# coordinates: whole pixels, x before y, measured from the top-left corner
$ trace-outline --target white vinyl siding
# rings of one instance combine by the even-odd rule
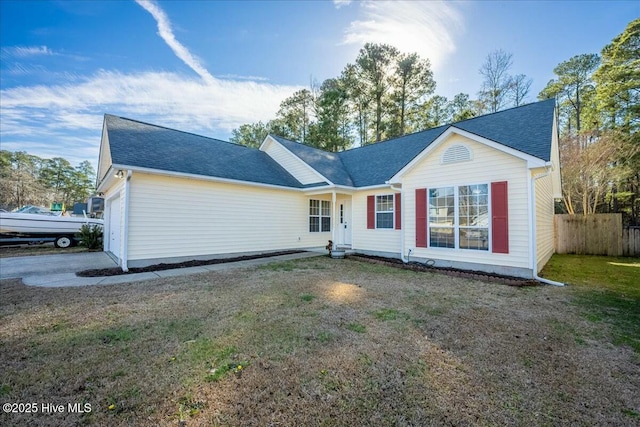
[[[101,146],[100,145],[99,163],[98,167],[97,174],[98,181],[101,181],[104,177],[112,163],[108,134],[105,127],[103,127],[103,132]]]
[[[285,148],[275,140],[268,136],[268,141],[262,148],[267,154],[304,185],[313,183],[324,182],[325,180],[321,175],[316,172],[308,165],[299,158]]]
[[[138,173],[134,173],[131,182],[131,197],[129,217],[129,260],[137,260],[191,256],[225,254],[313,247],[324,247],[327,243],[327,233],[310,233],[308,224],[309,198],[296,191],[281,190]]]
[[[548,175],[535,181],[536,201],[536,240],[537,246],[536,250],[537,260],[537,272],[541,270],[554,253],[554,205],[553,194],[552,175]]]
[[[400,237],[401,230],[389,229],[367,229],[367,197],[371,195],[375,196],[384,193],[384,190],[370,190],[368,191],[360,191],[353,194],[352,199],[352,248],[361,250],[392,253],[400,255]]]
[[[552,170],[552,194],[555,199],[561,199],[562,197],[561,178],[560,167],[559,148],[557,124],[557,116],[554,114],[554,118],[552,134],[551,156]]]
[[[443,259],[459,262],[466,262],[520,268],[529,268],[529,230],[527,165],[525,161],[459,135],[453,134],[420,162],[403,177],[405,232],[405,241],[404,254],[411,248],[415,256],[430,259]],[[468,250],[453,248],[416,248],[415,224],[415,190],[421,188],[436,188],[468,185],[474,183],[489,183],[497,181],[508,181],[509,225],[509,254],[501,254],[483,250]],[[466,145],[473,153],[473,158],[462,167],[443,165],[441,161],[443,153],[452,145]]]

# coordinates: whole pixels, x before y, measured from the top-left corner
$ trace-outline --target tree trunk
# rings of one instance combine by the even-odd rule
[[[381,124],[382,118],[382,95],[383,94],[379,93],[376,96],[376,142],[377,142],[381,141],[382,137],[382,128]]]

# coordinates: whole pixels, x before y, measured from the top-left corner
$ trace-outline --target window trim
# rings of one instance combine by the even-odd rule
[[[313,233],[322,233],[331,232],[332,225],[331,222],[331,202],[327,200],[317,199],[309,199],[308,220],[308,232]],[[318,230],[311,230],[311,222],[312,218],[318,218]],[[318,208],[318,214],[316,215],[312,214],[311,211],[313,202],[318,202],[317,210]],[[329,218],[328,225],[328,230],[323,230],[323,219]],[[328,215],[323,214],[323,205],[328,206]]]
[[[481,253],[492,253],[492,221],[491,202],[492,198],[491,189],[491,183],[484,182],[478,183],[468,183],[462,184],[442,185],[435,187],[428,187],[426,196],[427,208],[427,247],[442,250],[469,251],[477,251]],[[487,227],[460,226],[460,206],[459,201],[460,195],[459,191],[460,187],[471,186],[484,185],[487,187]],[[454,205],[453,226],[432,226],[430,222],[431,216],[429,211],[431,198],[430,190],[444,188],[450,188],[453,187]],[[476,229],[479,228],[487,230],[487,249],[469,248],[464,248],[460,247],[460,229]],[[454,247],[449,247],[435,246],[431,244],[431,228],[449,228],[453,229],[454,237]]]
[[[395,201],[396,193],[387,193],[385,194],[376,194],[375,197],[374,211],[375,225],[375,229],[386,230],[394,230],[395,228],[396,213],[395,210]],[[378,213],[382,213],[386,214],[390,213],[392,214],[391,227],[378,227]],[[382,211],[378,210],[378,197],[387,197],[390,196],[391,198],[391,210]]]

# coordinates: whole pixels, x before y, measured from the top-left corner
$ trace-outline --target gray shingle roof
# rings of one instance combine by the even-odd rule
[[[468,131],[506,146],[546,161],[550,161],[555,103],[554,98],[517,107],[470,119],[453,124],[452,126]]]
[[[112,159],[114,164],[237,180],[290,187],[303,188],[302,184],[264,152],[239,145],[111,115],[105,115],[105,124],[108,135]]]
[[[555,101],[551,99],[482,116],[385,141],[337,153],[328,152],[272,135],[282,145],[333,183],[339,185],[360,187],[384,184],[450,127],[458,128],[543,160],[550,161]],[[269,156],[262,151],[218,140],[105,114],[105,124],[108,133],[113,164],[132,166],[298,188],[314,187],[325,184],[320,183],[304,186]]]
[[[315,148],[293,141],[284,138],[276,135],[270,135],[286,148],[309,165],[326,178],[333,183],[337,185],[354,186],[352,179],[341,161],[338,153],[329,152]]]
[[[383,184],[387,181],[415,157],[440,135],[445,130],[446,126],[440,127],[361,147],[341,152],[340,157],[343,163],[349,171],[356,187],[370,186]]]
[[[345,151],[338,154],[356,187],[384,184],[451,126],[467,131],[546,161],[550,161],[555,101],[551,99],[518,107],[415,133],[373,144]]]

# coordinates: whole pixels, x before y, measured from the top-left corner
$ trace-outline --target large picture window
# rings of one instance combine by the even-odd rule
[[[309,232],[327,232],[331,231],[331,202],[328,201],[311,199],[309,206]]]
[[[489,210],[488,205],[489,197],[487,184],[472,185],[443,187],[429,189],[428,211],[429,227],[429,243],[431,247],[455,248],[479,250],[489,250]]]
[[[380,195],[376,196],[376,228],[381,229],[394,229],[394,194],[388,195]]]

